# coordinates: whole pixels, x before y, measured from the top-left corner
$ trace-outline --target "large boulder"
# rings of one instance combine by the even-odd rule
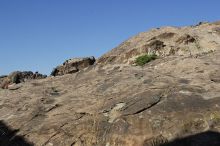
[[[48,77],[45,75],[43,75],[37,72],[34,73],[30,71],[26,71],[22,72],[18,71],[16,71],[11,73],[7,76],[3,76],[0,80],[1,81],[0,83],[0,87],[4,89],[7,89],[10,84],[16,84],[27,81],[27,80],[34,79],[42,79]]]
[[[60,76],[62,75],[75,73],[88,67],[89,66],[93,65],[94,64],[96,60],[95,61],[95,57],[91,56],[93,57],[77,58],[75,58],[67,60],[63,63],[64,64],[56,67],[56,69],[55,67],[51,73],[52,76]]]

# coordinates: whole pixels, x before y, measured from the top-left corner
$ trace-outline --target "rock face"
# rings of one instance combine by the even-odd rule
[[[27,81],[25,80],[36,79],[42,79],[48,77],[45,75],[40,74],[37,72],[34,73],[30,71],[19,72],[21,71],[16,71],[14,72],[13,72],[7,76],[4,76],[1,78],[0,79],[1,88],[5,89],[8,88],[9,85],[12,84],[17,84],[23,82]]]
[[[94,57],[88,57],[84,58],[76,58],[67,60],[63,63],[64,64],[57,67],[52,71],[51,75],[54,76],[60,76],[62,75],[75,73],[94,64],[96,60],[95,59]]]
[[[142,67],[129,65],[127,61],[131,59],[134,54],[139,55],[138,51],[131,56],[123,57],[126,52],[141,47],[140,42],[149,42],[144,35],[142,38],[136,37],[131,41],[133,48],[131,46],[126,49],[121,46],[100,58],[98,63],[83,71],[73,74],[69,74],[57,77],[50,77],[40,80],[33,80],[24,83],[22,87],[16,90],[0,90],[0,119],[6,127],[7,131],[16,131],[16,133],[6,134],[2,144],[6,145],[15,137],[20,137],[24,144],[40,146],[198,146],[220,146],[220,99],[220,35],[216,32],[216,28],[220,27],[220,23],[202,23],[197,26],[180,28],[175,28],[175,33],[161,29],[151,31],[150,35],[160,39],[151,41],[151,51],[162,52],[166,54],[168,43],[173,44],[174,48],[179,47],[179,51],[175,51],[166,55],[162,55],[155,60]],[[183,29],[187,30],[187,34],[173,37],[173,35],[182,33]],[[195,42],[200,38],[200,50],[195,46]],[[182,53],[184,46],[191,50],[191,54],[187,51]],[[163,35],[158,36],[161,30]],[[208,33],[207,37],[207,30],[213,30]],[[211,47],[202,48],[207,45]],[[110,57],[116,55],[114,59]]]
[[[166,27],[155,29],[149,30],[151,31],[141,33],[127,40],[111,51],[99,58],[97,62],[101,64],[113,64],[117,63],[126,64],[132,64],[135,58],[141,54],[150,53],[155,53],[159,56],[166,56],[175,55],[186,56],[197,55],[203,53],[207,53],[216,50],[219,46],[219,37],[220,33],[219,32],[220,26],[218,22],[210,24],[211,23],[200,23],[195,26],[185,27],[179,28],[181,27]]]

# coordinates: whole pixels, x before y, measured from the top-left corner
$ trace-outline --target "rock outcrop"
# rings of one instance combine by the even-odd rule
[[[60,76],[62,75],[75,73],[88,67],[94,64],[96,60],[95,59],[94,57],[88,57],[84,58],[75,58],[67,60],[63,63],[64,64],[57,67],[52,71],[51,75],[54,76]]]
[[[14,72],[13,72],[7,76],[2,76],[4,77],[0,78],[0,82],[1,88],[6,89],[7,89],[10,84],[16,84],[27,81],[27,80],[36,79],[42,79],[48,77],[45,75],[40,74],[37,72],[34,73],[30,71],[19,72],[21,71],[16,71]]]
[[[172,28],[168,27],[160,29],[153,30],[148,33],[142,33],[101,57],[97,63],[83,71],[73,74],[65,74],[64,67],[59,75],[64,75],[57,77],[50,77],[40,80],[33,80],[23,83],[21,88],[17,88],[17,90],[0,90],[0,123],[3,123],[9,131],[16,131],[16,133],[4,135],[3,143],[9,143],[8,139],[15,141],[13,137],[20,137],[22,142],[39,146],[184,146],[220,146],[220,126],[220,36],[216,30],[220,27],[220,23],[201,23],[200,25],[180,28]],[[156,52],[159,57],[155,60],[148,63],[143,67],[130,65],[129,61],[140,54],[152,51]],[[173,46],[173,51],[170,50],[170,46]],[[64,64],[70,64],[69,61]],[[1,128],[0,133],[3,133]]]
[[[132,64],[137,56],[147,53],[155,53],[159,56],[168,56],[172,55],[187,56],[198,55],[202,53],[207,53],[213,51],[219,47],[219,37],[220,33],[219,32],[220,26],[217,22],[215,23],[200,23],[196,26],[184,27],[165,27],[151,30],[147,32],[143,32],[127,40],[111,51],[99,58],[97,62],[100,64],[113,64],[117,63],[124,64]]]

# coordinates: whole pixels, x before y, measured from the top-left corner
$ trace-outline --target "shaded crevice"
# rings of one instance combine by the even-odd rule
[[[76,141],[72,142],[70,146],[74,146],[76,143]]]

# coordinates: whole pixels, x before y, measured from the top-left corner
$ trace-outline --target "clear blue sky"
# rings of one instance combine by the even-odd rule
[[[60,64],[66,59],[74,57],[89,56],[93,55],[97,57],[108,51],[130,37],[140,32],[148,30],[152,28],[169,25],[175,26],[179,26],[195,24],[200,21],[213,21],[220,20],[220,0],[0,0],[0,75],[7,74],[12,71],[19,70],[25,70],[38,71],[44,73],[49,74],[52,68]]]

